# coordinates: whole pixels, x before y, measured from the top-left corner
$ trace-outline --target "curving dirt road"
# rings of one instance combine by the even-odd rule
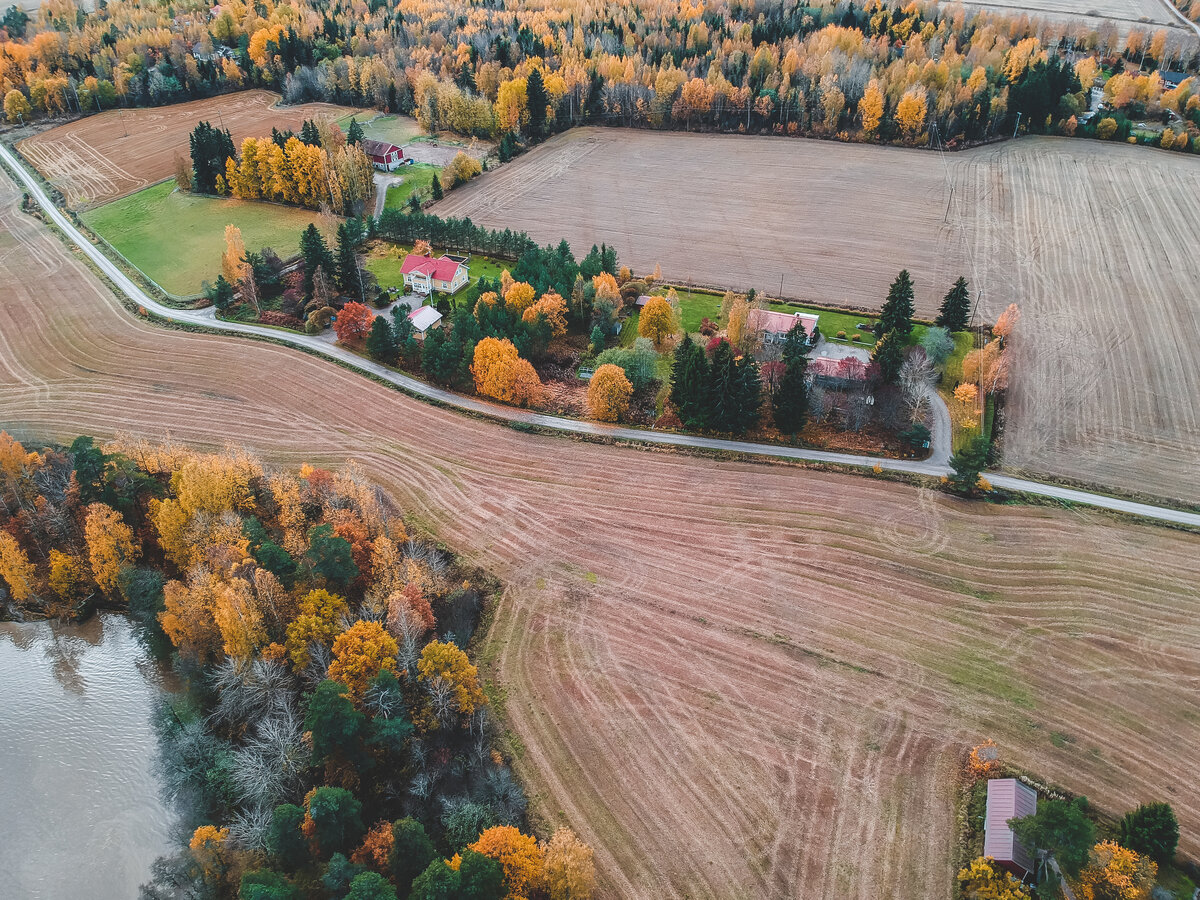
[[[16,211],[17,191],[0,175],[0,425],[30,441],[117,432],[213,447],[236,441],[283,465],[356,463],[404,505],[412,521],[499,577],[506,587],[479,655],[484,672],[502,686],[516,767],[529,785],[535,819],[547,827],[567,822],[595,845],[606,898],[950,898],[953,873],[954,775],[963,747],[990,735],[1009,758],[1117,813],[1145,799],[1169,798],[1182,819],[1184,853],[1200,853],[1200,796],[1187,789],[1180,761],[1200,740],[1194,697],[1200,686],[1200,580],[1195,571],[1196,537],[1147,525],[1113,522],[1095,511],[989,507],[908,486],[799,468],[631,450],[522,433],[426,404],[288,347],[162,329],[130,316],[73,253],[36,221]]]
[[[8,148],[0,144],[0,156],[19,177],[24,187],[65,234],[134,302],[166,319],[234,333],[264,336],[323,354],[395,385],[416,396],[431,399],[456,408],[510,422],[527,424],[566,432],[663,445],[849,466],[878,468],[937,477],[949,473],[950,419],[943,400],[931,389],[931,403],[935,416],[932,455],[925,461],[904,460],[671,433],[607,425],[520,410],[451,392],[392,370],[336,345],[327,335],[303,335],[247,323],[218,321],[214,309],[182,310],[162,305],[148,296],[62,214]],[[1173,523],[1200,527],[1200,514],[1135,502],[988,472],[987,477],[995,486],[1074,503],[1080,503]]]

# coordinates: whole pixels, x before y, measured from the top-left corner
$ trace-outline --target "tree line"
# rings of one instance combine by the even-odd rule
[[[494,900],[514,896],[560,900],[590,897],[595,878],[591,850],[566,828],[541,842],[525,830],[525,796],[494,744],[495,728],[469,649],[489,584],[487,577],[408,533],[398,508],[353,468],[339,473],[304,465],[298,472],[268,470],[257,458],[234,448],[214,455],[135,441],[102,446],[83,436],[66,448],[32,451],[0,432],[0,600],[32,614],[79,618],[100,605],[126,609],[150,647],[173,664],[185,688],[159,723],[164,781],[189,832],[186,846],[157,861],[142,897],[375,900]]]

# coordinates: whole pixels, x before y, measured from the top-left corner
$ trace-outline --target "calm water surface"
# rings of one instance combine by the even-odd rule
[[[4,900],[134,900],[155,858],[168,850],[172,815],[162,802],[153,768],[157,744],[152,722],[155,703],[163,687],[163,674],[138,642],[128,621],[120,615],[102,614],[80,625],[0,622],[0,897]]]

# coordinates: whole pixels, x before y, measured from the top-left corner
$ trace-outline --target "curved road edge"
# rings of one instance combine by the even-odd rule
[[[387,368],[316,336],[297,334],[247,323],[220,321],[212,308],[195,310],[170,308],[151,298],[110,259],[86,238],[50,199],[8,147],[0,143],[0,157],[17,176],[30,195],[58,227],[131,301],[164,319],[220,331],[265,337],[325,356],[394,385],[415,396],[510,423],[519,423],[574,434],[660,445],[865,468],[874,468],[938,478],[949,473],[949,467],[938,462],[902,460],[606,425],[507,407],[448,391]],[[1200,528],[1200,514],[1105,496],[1099,494],[987,472],[986,477],[994,486],[1066,502],[1082,504],[1175,524]]]

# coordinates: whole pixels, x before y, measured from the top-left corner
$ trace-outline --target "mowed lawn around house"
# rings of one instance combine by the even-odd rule
[[[416,192],[422,192],[427,198],[431,193],[431,187],[434,174],[438,174],[442,171],[440,167],[424,163],[415,163],[408,166],[403,166],[395,170],[393,174],[403,176],[403,182],[388,186],[384,209],[402,209],[412,195]]]
[[[203,282],[215,280],[221,269],[225,227],[230,224],[240,227],[246,248],[254,252],[269,246],[285,259],[297,253],[302,231],[311,223],[321,224],[317,212],[270,203],[209,197],[176,191],[175,181],[166,181],[81,214],[83,221],[121,253],[125,258],[168,293],[186,297],[200,293]]]
[[[874,318],[854,313],[846,313],[801,306],[772,300],[768,305],[768,309],[790,313],[802,313],[819,315],[818,327],[827,339],[837,340],[836,336],[839,331],[845,331],[847,344],[855,333],[861,334],[861,340],[857,342],[867,346],[874,345],[875,337],[870,331],[857,328],[858,324],[874,325]],[[697,291],[675,287],[680,303],[682,325],[689,334],[698,332],[705,317],[716,323],[719,319],[723,295],[707,291]],[[665,295],[671,285],[664,285],[653,289],[652,294]]]
[[[396,244],[381,241],[376,243],[367,254],[366,268],[373,273],[382,289],[393,288],[403,290],[403,276],[401,272],[404,259],[412,249],[412,245]],[[461,296],[482,277],[498,280],[505,269],[511,270],[516,264],[515,262],[476,254],[472,254],[468,263],[469,281],[467,286],[459,290],[455,296]]]

